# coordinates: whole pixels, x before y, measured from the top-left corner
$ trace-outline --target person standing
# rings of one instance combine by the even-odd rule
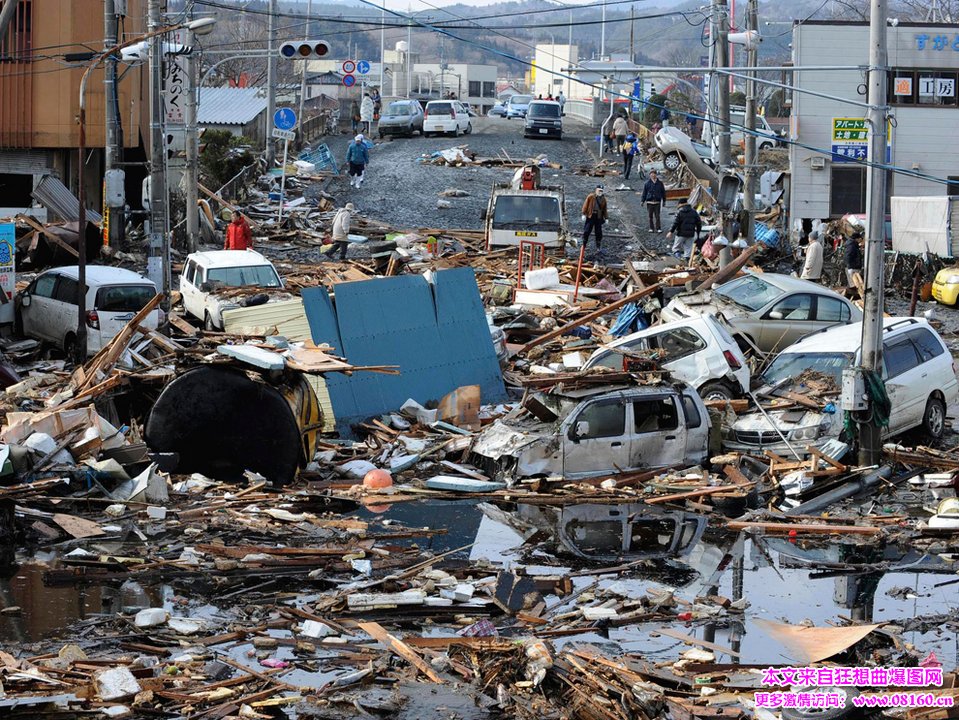
[[[666,192],[665,187],[655,170],[651,170],[649,174],[649,179],[645,182],[641,198],[641,202],[646,204],[649,220],[649,228],[650,232],[662,233],[661,216],[661,210],[666,198]]]
[[[358,132],[359,126],[361,120],[360,107],[356,100],[351,101],[350,109],[351,127],[354,134]]]
[[[624,142],[621,146],[624,166],[624,179],[628,180],[630,175],[635,156],[639,153],[639,144],[638,137],[631,132],[626,135]],[[642,167],[640,167],[640,177],[642,177]]]
[[[598,254],[602,254],[602,226],[608,218],[607,201],[602,186],[597,186],[595,190],[587,196],[582,207],[582,218],[584,223],[583,238],[583,246],[587,245],[591,233],[594,232]]]
[[[245,217],[239,212],[234,212],[231,222],[227,227],[226,235],[223,250],[245,250],[253,248],[253,242],[251,229]]]
[[[348,237],[350,232],[351,218],[355,208],[352,203],[347,203],[344,207],[339,210],[334,217],[331,230],[331,235],[333,243],[333,252],[339,251],[339,258],[341,261],[346,259],[349,241]]]
[[[566,99],[561,89],[556,99],[560,106],[561,116],[564,112],[564,110]]]
[[[365,139],[363,134],[358,134],[350,144],[347,151],[346,159],[349,167],[348,172],[351,177],[350,183],[352,187],[360,188],[365,174],[365,168],[369,160],[369,155],[368,150],[365,144]]]
[[[614,119],[612,129],[612,133],[615,138],[615,147],[618,149],[622,148],[626,138],[630,131],[626,117],[621,114]]]
[[[381,107],[381,102],[382,102],[380,93],[377,88],[373,88],[370,94],[374,106],[373,111],[373,119],[378,121],[380,115]]]
[[[823,246],[818,231],[812,231],[809,236],[809,240],[806,248],[804,264],[800,277],[807,280],[818,281],[821,279],[823,267]]]
[[[374,103],[369,93],[365,93],[360,106],[360,111],[361,121],[364,125],[364,129],[367,134],[372,134],[372,125],[374,118]]]
[[[690,256],[693,245],[698,239],[702,229],[702,222],[698,213],[689,203],[687,198],[680,202],[679,209],[670,230],[666,235],[666,239],[676,236],[671,249],[675,258],[686,258]]]
[[[861,274],[863,269],[863,254],[860,244],[862,236],[856,235],[845,239],[844,254],[847,280],[847,284],[850,288],[855,286],[853,279],[856,273]]]
[[[663,100],[663,105],[660,112],[660,121],[663,127],[668,127],[671,116],[670,110],[668,108],[668,104],[666,100]]]

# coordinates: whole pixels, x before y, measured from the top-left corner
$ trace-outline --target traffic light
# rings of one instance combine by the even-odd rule
[[[323,40],[305,40],[296,42],[286,42],[281,45],[279,49],[281,57],[288,59],[297,59],[324,58],[330,53],[330,44]]]

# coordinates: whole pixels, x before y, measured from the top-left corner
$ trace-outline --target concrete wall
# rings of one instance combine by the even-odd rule
[[[832,167],[857,167],[850,163],[836,162],[831,154],[833,118],[863,118],[867,111],[863,107],[797,92],[793,96],[791,138],[803,145],[825,150],[826,154],[795,145],[790,145],[790,163],[792,174],[791,208],[794,219],[831,217],[830,198]],[[891,158],[893,165],[944,179],[959,174],[959,166],[951,149],[959,116],[958,104],[951,107],[922,106],[916,107],[892,105]],[[793,42],[793,58],[795,66],[865,66],[868,62],[868,27],[864,24],[811,22],[795,27]],[[896,77],[896,69],[959,70],[959,43],[953,48],[957,35],[955,26],[903,24],[888,28],[889,65]],[[858,70],[838,71],[806,71],[796,70],[793,83],[798,87],[864,103],[866,97],[857,93],[864,81],[864,73]],[[901,174],[893,174],[888,195],[907,196],[946,195],[946,185]],[[825,168],[818,170],[812,169],[813,158],[825,158]],[[937,36],[947,37],[947,41],[933,42]],[[924,49],[919,48],[922,36],[926,37]]]

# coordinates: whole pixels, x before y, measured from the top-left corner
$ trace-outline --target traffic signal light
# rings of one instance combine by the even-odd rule
[[[298,59],[321,58],[326,57],[330,51],[330,44],[323,40],[306,40],[294,42],[286,42],[281,45],[279,49],[281,57],[288,59]]]

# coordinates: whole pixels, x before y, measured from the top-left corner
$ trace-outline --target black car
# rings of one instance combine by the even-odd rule
[[[534,100],[529,105],[525,120],[524,137],[555,137],[561,139],[563,131],[562,124],[562,114],[560,104],[555,101],[548,101]]]

